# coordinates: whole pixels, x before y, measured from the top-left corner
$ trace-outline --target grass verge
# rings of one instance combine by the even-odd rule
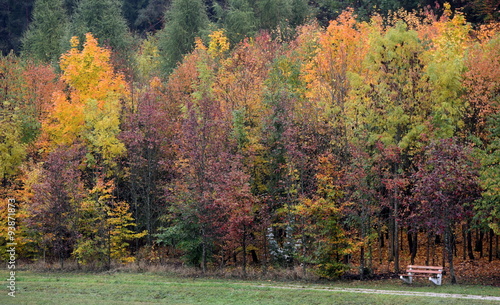
[[[320,284],[261,281],[250,281],[201,278],[183,278],[170,275],[162,275],[151,273],[59,273],[55,272],[37,273],[29,271],[18,271],[16,279],[16,298],[8,297],[6,287],[0,295],[0,304],[59,304],[171,304],[337,304],[451,304],[455,305],[466,304],[499,304],[499,301],[470,300],[462,299],[414,296],[387,295],[374,293],[367,294],[324,290],[327,288],[355,288],[460,294],[500,296],[500,289],[487,286],[458,285],[428,286],[423,283],[411,286],[393,281],[375,282],[337,282]]]

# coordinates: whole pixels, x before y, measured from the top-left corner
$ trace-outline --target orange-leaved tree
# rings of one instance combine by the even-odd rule
[[[96,162],[100,159],[106,164],[111,164],[113,159],[124,152],[124,145],[118,140],[120,107],[121,103],[129,94],[123,75],[115,72],[110,62],[111,51],[98,46],[97,40],[88,32],[82,50],[79,49],[79,41],[75,36],[71,40],[72,48],[61,57],[62,80],[68,85],[68,91],[56,90],[53,95],[53,109],[44,125],[48,138],[50,148],[59,145],[69,145],[75,142],[83,142],[91,153],[86,157],[95,160],[89,160]]]

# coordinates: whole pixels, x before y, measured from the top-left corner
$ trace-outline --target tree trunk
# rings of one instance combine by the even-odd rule
[[[390,262],[394,261],[394,243],[395,245],[394,236],[394,223],[393,219],[390,219],[389,223],[388,242],[389,243],[388,248],[388,261]]]
[[[432,265],[433,265],[437,264],[435,263],[436,251],[436,240],[434,237],[432,240],[433,242],[431,250],[432,250],[431,256],[432,258]],[[432,236],[432,234],[430,234],[430,239]],[[444,269],[444,264],[443,267]]]
[[[368,249],[368,269],[370,270],[370,274],[372,273],[373,267],[373,244],[371,239],[369,240]],[[338,259],[337,260],[338,262]]]
[[[490,229],[489,240],[489,262],[492,262],[493,258],[493,243],[494,233],[492,229]]]
[[[267,242],[268,244],[267,237],[267,229],[264,228],[263,240],[263,249],[262,268],[262,274],[265,275],[266,275],[267,271],[268,251]]]
[[[365,270],[365,261],[364,257],[365,255],[364,250],[364,246],[361,246],[360,251],[360,277],[363,281],[364,278]]]
[[[201,233],[202,235],[202,263],[201,261],[202,272],[203,274],[206,273],[207,261],[207,246],[206,239],[205,228],[202,227]]]
[[[258,258],[257,253],[256,251],[252,249],[251,251],[250,249],[250,253],[252,258],[252,262],[257,265],[258,264],[260,263]]]
[[[448,262],[450,273],[451,282],[452,284],[456,284],[457,283],[455,273],[453,262],[453,249],[454,245],[453,240],[454,240],[452,231],[451,226],[448,226],[445,233],[446,255],[447,253]]]
[[[467,237],[467,246],[468,256],[470,260],[474,260],[475,259],[474,256],[472,244],[472,230],[471,232],[470,227],[468,224]]]
[[[394,247],[394,271],[395,273],[399,273],[400,266],[399,265],[399,243],[398,239],[399,235],[398,228],[398,222],[397,218],[398,214],[398,204],[396,199],[392,199],[394,200],[394,237],[395,242]]]
[[[484,245],[483,247],[484,239],[484,231],[481,230],[479,236],[480,236],[479,239],[479,247],[480,257],[481,259],[484,255]]]
[[[379,247],[378,252],[379,260],[379,264],[381,264],[383,263],[382,250],[383,246],[384,248],[384,237],[382,232],[379,232]]]
[[[430,233],[428,233],[427,238],[426,256],[426,258],[425,264],[427,265],[431,265],[429,264],[430,258],[430,245],[431,237]]]
[[[221,250],[221,256],[220,254],[221,258],[219,268],[221,270],[223,270],[225,266],[225,252],[223,247]]]
[[[243,255],[243,276],[245,279],[247,275],[246,268],[247,261],[246,260],[246,227],[247,226],[243,225],[243,237],[242,241]]]
[[[499,235],[496,235],[496,257],[499,258],[500,258],[499,243]]]
[[[448,249],[447,246],[446,239],[445,237],[445,241],[442,245],[443,250],[442,251],[442,265],[444,269],[446,265],[447,253]],[[445,233],[444,233],[445,235],[447,234]]]
[[[482,258],[483,256],[483,244],[484,232],[479,229],[478,228],[476,236],[478,236],[477,237],[475,245],[475,251],[479,252],[479,258]]]
[[[462,227],[462,240],[463,238],[462,245],[462,250],[463,254],[462,259],[465,261],[467,257],[467,243],[466,245],[467,239],[467,228],[466,224],[463,224]]]
[[[415,264],[415,258],[417,253],[418,247],[418,232],[411,232],[409,229],[407,233],[408,242],[410,253],[410,261],[412,265]]]
[[[108,229],[107,235],[108,239],[108,245],[107,262],[107,270],[110,270],[111,268],[111,231],[110,233],[111,229],[109,227]]]

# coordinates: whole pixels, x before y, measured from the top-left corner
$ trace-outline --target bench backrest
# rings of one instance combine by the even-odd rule
[[[426,266],[412,265],[408,265],[407,269],[410,270],[420,270],[425,271],[423,270],[436,271],[442,271],[443,269],[443,267],[437,266]]]

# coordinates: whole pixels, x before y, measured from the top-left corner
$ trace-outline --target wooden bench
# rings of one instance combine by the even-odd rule
[[[441,285],[442,281],[443,267],[433,266],[427,266],[409,265],[406,270],[407,274],[401,275],[400,274],[400,278],[407,283],[411,284],[414,277],[426,277],[432,282],[437,285]]]

